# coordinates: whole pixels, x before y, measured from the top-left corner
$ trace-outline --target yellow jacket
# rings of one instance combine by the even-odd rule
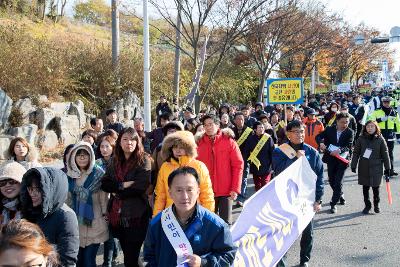
[[[179,167],[188,166],[194,168],[198,172],[200,180],[200,192],[199,196],[198,203],[207,209],[213,212],[215,208],[215,204],[211,181],[208,170],[206,166],[203,162],[187,156],[180,157],[178,162],[172,158],[168,161],[164,162],[161,167],[158,174],[157,183],[155,189],[155,199],[153,212],[153,216],[157,215],[160,212],[173,204],[173,202],[168,192],[168,178],[169,174]]]

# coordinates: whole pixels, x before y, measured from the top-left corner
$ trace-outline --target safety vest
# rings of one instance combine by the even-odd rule
[[[378,109],[373,112],[368,119],[371,120],[377,121],[378,124],[381,130],[392,130],[395,132],[400,133],[400,121],[398,113],[393,108],[391,111],[386,121],[381,121],[382,118],[387,116],[386,115],[385,113],[382,109]]]

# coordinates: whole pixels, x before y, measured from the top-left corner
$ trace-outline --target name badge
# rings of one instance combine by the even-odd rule
[[[364,153],[363,157],[367,159],[369,159],[371,155],[372,151],[372,149],[367,148]]]

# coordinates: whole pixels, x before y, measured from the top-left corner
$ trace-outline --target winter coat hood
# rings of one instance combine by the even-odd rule
[[[67,198],[68,190],[68,183],[66,174],[60,170],[55,168],[47,167],[36,167],[28,170],[23,177],[21,185],[21,194],[20,192],[21,202],[23,207],[32,207],[31,199],[27,190],[27,187],[34,176],[40,179],[40,186],[42,190],[42,196],[43,200],[42,205],[42,212],[43,218],[53,213],[60,208],[65,202]]]
[[[218,129],[217,135],[220,135],[225,136],[230,138],[235,139],[235,134],[231,128],[224,128],[219,130]],[[202,139],[205,134],[205,132],[203,132],[195,135],[195,140],[197,144],[199,140]]]
[[[184,149],[188,157],[195,158],[197,157],[197,143],[196,145],[195,139],[192,133],[188,131],[178,131],[174,133],[169,135],[164,139],[161,151],[163,157],[167,159],[173,156],[172,152],[172,148],[177,145],[178,145]]]
[[[87,175],[91,173],[95,164],[95,155],[91,145],[87,142],[81,141],[74,145],[74,146],[71,150],[67,155],[66,160],[67,158],[66,164],[67,162],[67,175],[72,178],[80,178],[81,174],[81,172],[78,166],[77,165],[75,160],[77,152],[82,149],[88,152],[89,154],[89,166],[87,170],[86,171]]]

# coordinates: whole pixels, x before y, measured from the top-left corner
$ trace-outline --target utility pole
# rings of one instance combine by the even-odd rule
[[[143,38],[144,60],[144,125],[145,131],[151,131],[151,108],[150,87],[150,60],[149,37],[149,30],[148,9],[147,11],[148,4],[148,0],[143,0]]]
[[[118,7],[119,5],[118,0],[112,0],[112,62],[114,71],[117,73],[118,79],[118,84],[119,82],[119,47],[120,40],[119,19],[119,12]]]
[[[177,104],[179,107],[179,100],[180,90],[179,86],[180,76],[180,71],[181,59],[180,61],[181,53],[180,47],[181,45],[181,30],[182,26],[181,21],[181,0],[177,0],[178,6],[177,22],[176,35],[176,41],[175,56],[174,77],[174,94],[176,98]]]
[[[313,94],[315,93],[315,84],[316,86],[315,77],[316,76],[315,73],[316,69],[315,64],[315,62],[313,62],[313,65],[311,75],[311,84],[310,93]]]

